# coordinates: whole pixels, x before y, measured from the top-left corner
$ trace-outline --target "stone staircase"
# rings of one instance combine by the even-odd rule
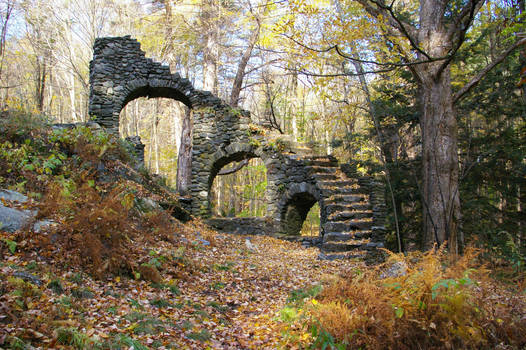
[[[379,228],[373,226],[373,208],[370,202],[370,190],[357,178],[350,178],[341,170],[336,159],[332,156],[305,157],[310,172],[315,179],[324,199],[325,209],[324,213],[326,217],[321,229],[323,237],[320,247],[321,252],[319,258],[326,260],[353,258],[365,258],[368,252],[377,247],[383,247],[382,243],[373,242],[373,232]]]

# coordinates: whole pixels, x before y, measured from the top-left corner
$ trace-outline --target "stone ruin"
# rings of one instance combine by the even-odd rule
[[[249,112],[231,107],[209,92],[195,89],[189,81],[176,73],[171,73],[169,68],[146,57],[137,40],[126,36],[99,38],[95,40],[93,58],[90,64],[90,84],[89,113],[103,127],[112,133],[118,134],[120,112],[127,103],[139,97],[161,97],[170,98],[181,102],[190,108],[193,125],[192,156],[192,174],[189,192],[191,199],[185,206],[194,215],[208,219],[209,224],[220,230],[235,233],[266,234],[293,240],[302,240],[305,245],[319,245],[322,251],[321,255],[329,259],[359,256],[383,246],[385,214],[383,190],[380,184],[372,178],[358,177],[345,165],[340,166],[333,156],[312,156],[295,154],[292,147],[270,140],[264,127],[252,123]],[[266,218],[211,218],[211,189],[214,179],[222,168],[230,163],[257,157],[263,161],[267,170],[267,188],[265,198],[267,205]],[[298,236],[308,212],[315,203],[320,203],[320,236],[314,239]],[[136,136],[131,140],[140,154],[144,148]]]

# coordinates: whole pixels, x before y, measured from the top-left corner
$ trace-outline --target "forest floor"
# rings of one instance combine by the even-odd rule
[[[450,260],[443,250],[404,255],[389,254],[387,263],[373,269],[356,260],[323,261],[317,259],[320,250],[264,236],[243,236],[215,232],[198,220],[185,222],[191,217],[178,205],[180,197],[144,169],[135,170],[128,145],[104,133],[81,126],[71,129],[53,129],[37,116],[11,112],[0,120],[0,159],[0,183],[2,187],[28,195],[27,201],[1,199],[1,204],[22,214],[22,209],[31,209],[36,216],[14,232],[0,231],[0,349],[277,349],[282,348],[457,349],[523,349],[526,345],[526,281],[522,261],[513,271],[510,260],[501,261],[510,275],[495,279],[481,251],[468,250],[457,260]],[[32,223],[43,219],[52,224],[37,231]]]
[[[14,335],[25,343],[40,348],[120,348],[124,345],[163,349],[276,349],[282,345],[280,313],[291,293],[300,293],[323,281],[329,282],[336,275],[346,274],[364,263],[353,261],[321,261],[316,258],[319,252],[316,248],[303,248],[298,244],[261,236],[241,236],[217,233],[198,225],[182,234],[180,238],[189,242],[186,253],[178,248],[182,258],[173,265],[162,269],[162,283],[155,283],[124,277],[116,277],[104,280],[94,279],[81,271],[50,260],[45,263],[38,262],[36,254],[24,250],[7,255],[0,263],[0,279],[6,281],[12,276],[32,275],[37,283],[30,283],[34,291],[6,294],[3,299],[5,312],[7,303],[13,300],[18,309],[5,315],[13,319],[6,327],[3,342],[7,345],[6,335]],[[144,252],[158,263],[173,252],[174,247],[168,242],[158,241]],[[252,245],[245,244],[248,237]],[[25,299],[18,299],[24,293]]]

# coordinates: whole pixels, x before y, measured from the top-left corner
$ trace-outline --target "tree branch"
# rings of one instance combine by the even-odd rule
[[[220,176],[232,174],[238,171],[247,165],[249,160],[247,159],[245,159],[237,164],[237,165],[229,169],[223,169],[216,175]]]
[[[456,43],[455,47],[448,53],[447,58],[442,64],[437,73],[438,77],[446,67],[450,64],[457,52],[460,48],[464,42],[466,32],[470,28],[470,24],[473,20],[476,14],[484,2],[484,0],[471,0],[463,9],[454,24],[449,28],[447,36],[452,41],[454,40],[454,36],[458,36],[455,39]]]
[[[289,36],[285,34],[281,34],[296,44],[306,49],[314,52],[323,53],[329,52],[333,50],[340,56],[345,59],[353,61],[364,64],[371,64],[379,66],[390,67],[405,67],[412,66],[434,62],[447,59],[449,57],[447,56],[436,58],[431,58],[424,60],[419,60],[417,61],[400,63],[392,62],[383,63],[375,61],[359,59],[348,55],[341,50],[338,45],[333,45],[325,48],[319,49],[313,48],[304,44]],[[374,71],[370,73],[375,73]]]
[[[392,66],[387,68],[383,69],[367,71],[364,71],[360,73],[342,72],[344,73],[329,73],[331,74],[323,73],[317,73],[304,70],[287,67],[279,67],[281,68],[295,73],[313,77],[350,77],[363,75],[370,74],[375,74],[391,72],[397,68]]]
[[[426,53],[426,52],[419,47],[415,39],[416,33],[414,28],[405,25],[401,19],[396,16],[392,7],[392,4],[388,6],[381,2],[376,0],[355,0],[363,6],[365,10],[376,18],[380,15],[384,16],[388,21],[390,26],[395,29],[407,39],[410,43],[413,49],[421,54],[429,60],[433,59]],[[371,6],[369,3],[370,2],[376,5],[376,7]],[[409,22],[405,24],[410,25]]]
[[[456,33],[464,32],[463,33],[464,36],[468,28],[475,15],[483,4],[485,0],[470,0],[464,7],[460,12],[458,16],[448,30],[447,36],[450,41],[453,41]]]
[[[469,91],[480,82],[481,79],[497,65],[500,63],[511,53],[518,47],[526,44],[526,37],[517,41],[492,62],[483,69],[466,84],[453,96],[453,103],[455,103],[461,98]]]

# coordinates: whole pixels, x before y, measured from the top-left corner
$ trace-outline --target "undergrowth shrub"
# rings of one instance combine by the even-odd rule
[[[93,130],[86,126],[76,126],[78,127],[54,130],[49,137],[49,140],[71,155],[76,154],[83,162],[96,162],[100,160],[113,158],[127,161],[131,160],[125,142],[113,136],[102,130]]]
[[[100,348],[98,342],[81,332],[75,328],[65,328],[61,327],[63,328],[59,328],[55,331],[56,335],[56,342],[59,344],[70,346],[78,350],[89,349]]]
[[[307,324],[309,329],[303,328],[303,332],[310,331],[311,346],[315,348],[353,349],[470,349],[493,348],[499,345],[508,348],[520,349],[526,346],[526,304],[524,291],[519,291],[520,295],[515,295],[499,287],[488,276],[488,271],[477,262],[478,251],[469,250],[457,261],[450,264],[442,252],[416,253],[409,256],[391,254],[386,264],[376,270],[358,271],[336,281],[327,287],[301,311],[294,321]],[[391,276],[384,271],[394,264],[405,267]],[[287,332],[294,332],[295,327],[289,327]],[[302,339],[298,336],[288,339]]]
[[[181,224],[174,219],[167,211],[163,210],[153,210],[155,211],[148,212],[144,214],[145,221],[152,233],[152,234],[161,239],[170,242],[174,242],[174,237],[180,228]]]
[[[134,206],[136,193],[141,197],[157,196],[172,202],[177,202],[166,189],[133,170],[130,153],[132,146],[101,129],[85,126],[78,126],[71,128],[53,128],[44,117],[24,112],[1,112],[0,117],[0,188],[11,188],[41,201],[37,204],[30,202],[31,209],[38,204],[38,218],[52,219],[57,224],[46,228],[44,234],[35,234],[29,227],[13,240],[0,240],[0,257],[21,249],[17,242],[25,241],[30,243],[23,249],[38,248],[40,256],[53,259],[57,263],[71,264],[86,270],[96,277],[102,277],[108,274],[120,274],[136,276],[142,265],[148,265],[151,258],[145,255],[145,248],[159,239],[176,244],[176,236],[186,230],[184,225],[172,218],[168,212],[159,209],[146,214],[142,213]],[[176,257],[178,273],[189,266]],[[158,272],[153,280],[160,283],[162,279]]]
[[[127,259],[128,247],[129,242],[136,232],[130,217],[134,199],[132,194],[125,189],[118,186],[104,193],[96,189],[93,182],[89,180],[79,185],[73,182],[55,182],[50,185],[41,205],[41,213],[45,215],[54,214],[60,216],[63,223],[60,227],[59,239],[68,253],[77,252],[70,255],[74,262],[90,267],[95,276],[101,276],[109,272],[129,271],[131,268]]]
[[[1,138],[5,141],[9,141],[13,143],[22,143],[29,137],[36,138],[43,134],[49,125],[49,121],[45,116],[31,113],[21,110],[9,110],[0,112],[0,130],[2,130],[2,134]]]

